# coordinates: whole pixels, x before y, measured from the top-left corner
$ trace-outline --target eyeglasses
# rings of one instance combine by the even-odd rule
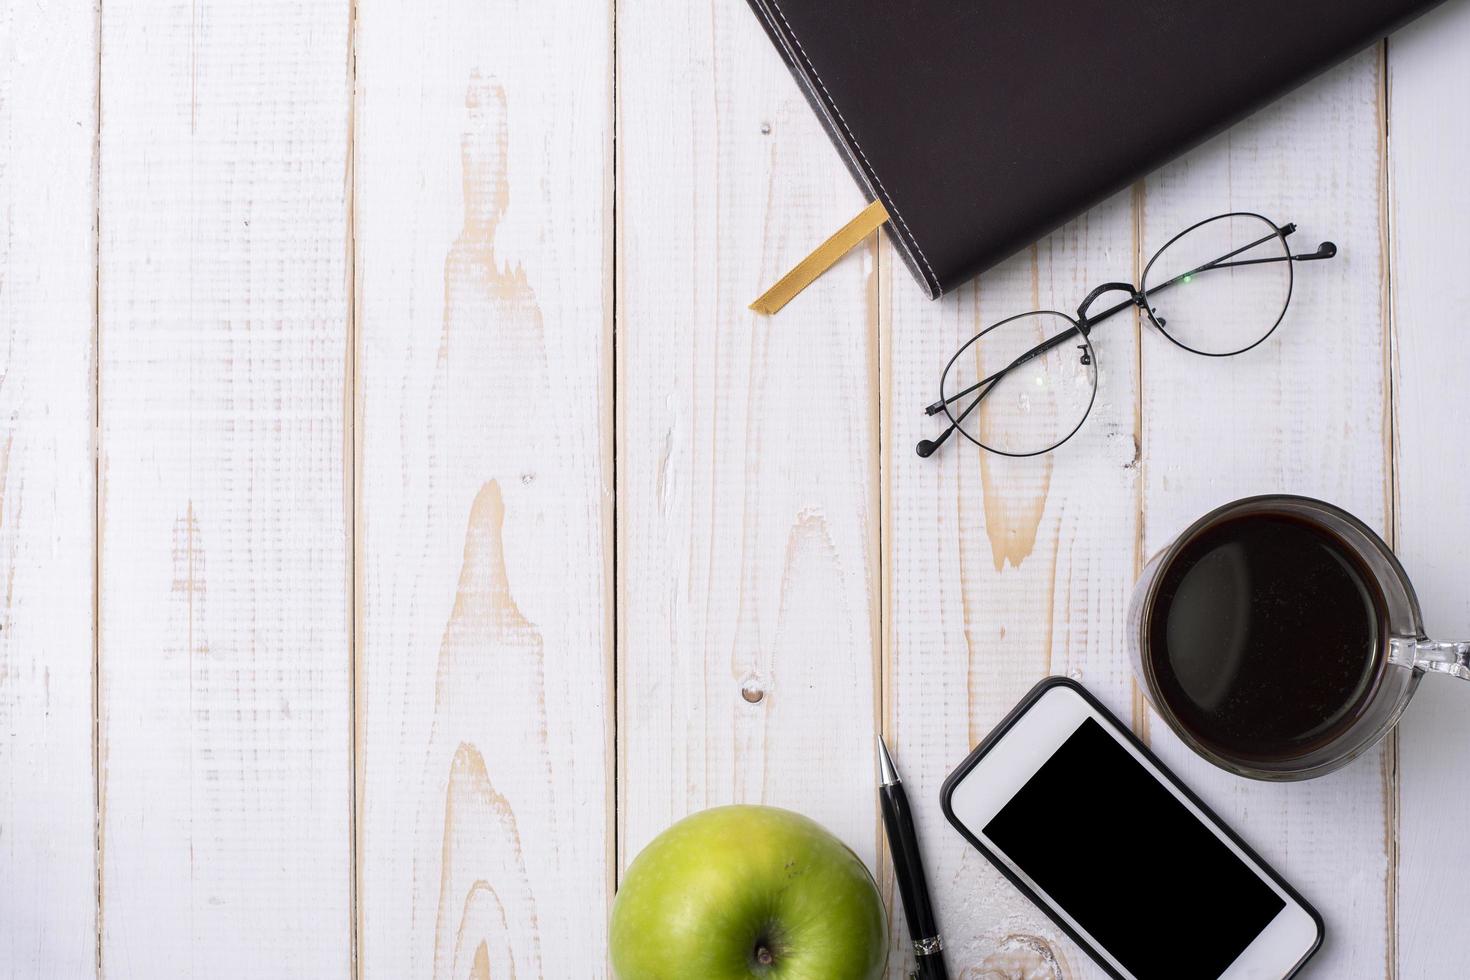
[[[1259,214],[1235,211],[1199,222],[1169,240],[1147,263],[1139,285],[1111,281],[1091,290],[1072,317],[1058,311],[1038,311],[1014,316],[988,327],[960,348],[945,367],[940,384],[941,399],[925,408],[927,415],[943,414],[950,422],[937,438],[918,442],[917,455],[928,458],[955,432],[989,452],[1016,457],[1035,456],[1056,449],[1078,431],[1095,401],[1098,362],[1090,339],[1093,328],[1129,308],[1139,308],[1165,337],[1184,350],[1210,357],[1232,356],[1250,350],[1268,338],[1282,321],[1291,296],[1295,262],[1333,258],[1338,248],[1323,241],[1315,252],[1292,255],[1287,239],[1297,229],[1293,223],[1280,227]],[[1129,298],[1093,315],[1088,310],[1101,295],[1112,291],[1127,293]]]

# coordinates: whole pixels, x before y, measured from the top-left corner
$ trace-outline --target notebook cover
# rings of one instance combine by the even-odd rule
[[[889,213],[888,232],[917,279],[935,298],[1054,230],[1071,218],[1288,90],[1386,35],[1438,0],[939,0],[749,0],[869,198],[880,198]]]

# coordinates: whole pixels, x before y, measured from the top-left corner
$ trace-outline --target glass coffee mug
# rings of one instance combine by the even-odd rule
[[[1432,642],[1425,637],[1418,601],[1404,570],[1384,542],[1360,520],[1332,505],[1305,497],[1275,495],[1248,498],[1222,506],[1199,519],[1147,564],[1133,595],[1128,620],[1130,651],[1141,686],[1154,708],[1187,745],[1217,766],[1254,779],[1291,780],[1319,776],[1345,765],[1380,740],[1395,725],[1425,672],[1447,673],[1470,680],[1470,642]]]

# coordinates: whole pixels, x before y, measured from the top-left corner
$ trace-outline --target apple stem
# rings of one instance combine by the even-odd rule
[[[756,955],[756,959],[759,964],[763,966],[771,966],[774,962],[774,955],[766,945],[762,944],[757,946]]]

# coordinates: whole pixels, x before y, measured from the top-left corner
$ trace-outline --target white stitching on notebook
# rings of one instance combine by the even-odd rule
[[[936,294],[943,292],[939,280],[917,240],[899,212],[877,173],[842,114],[835,100],[823,81],[779,5],[779,0],[767,0],[785,25],[786,31],[836,116],[839,123],[859,155],[869,174],[873,179],[888,209],[901,227],[907,238],[919,256],[933,281]]]

